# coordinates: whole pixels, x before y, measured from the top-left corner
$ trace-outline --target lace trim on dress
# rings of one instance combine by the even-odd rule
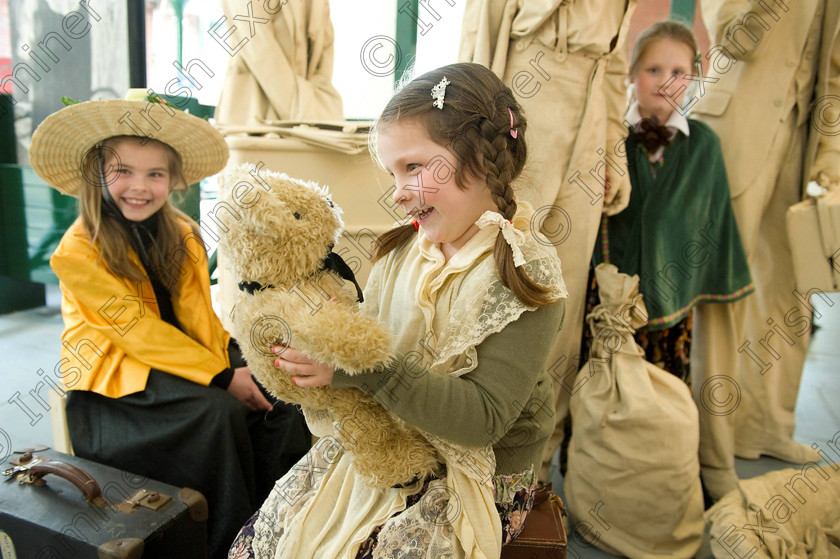
[[[502,331],[506,326],[519,318],[524,312],[535,309],[522,303],[513,292],[496,279],[484,289],[467,294],[464,301],[460,301],[451,310],[448,330],[439,339],[444,342],[439,351],[440,357],[432,368],[433,371],[449,371],[449,375],[460,376],[472,370],[477,366],[476,347],[489,336]],[[559,259],[550,256],[528,260],[523,269],[537,284],[550,288],[556,298],[568,297],[562,276]],[[478,266],[492,268],[491,272],[495,278],[495,260],[488,258]],[[458,355],[467,357],[458,360]]]
[[[282,536],[290,529],[290,524],[315,495],[318,487],[329,469],[337,460],[341,452],[335,440],[321,439],[290,471],[279,480],[262,506],[253,527],[254,533],[252,548],[255,559],[274,559]]]

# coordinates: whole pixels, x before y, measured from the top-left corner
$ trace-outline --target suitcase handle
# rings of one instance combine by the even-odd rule
[[[70,482],[78,488],[82,493],[86,501],[93,502],[100,496],[101,490],[97,482],[85,471],[75,466],[59,461],[51,460],[38,463],[31,466],[28,471],[30,479],[33,481],[41,480],[45,475],[50,474],[56,475]]]

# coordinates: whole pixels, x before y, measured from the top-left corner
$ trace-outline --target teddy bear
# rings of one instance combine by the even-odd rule
[[[216,206],[226,209],[219,224],[219,248],[240,288],[232,310],[232,331],[255,378],[278,399],[300,406],[317,436],[332,436],[352,455],[356,471],[372,486],[391,486],[435,473],[438,461],[435,449],[424,437],[362,391],[352,388],[302,388],[293,383],[290,374],[278,368],[270,346],[287,346],[350,374],[387,367],[393,357],[390,334],[382,324],[360,312],[361,289],[344,282],[345,278],[355,283],[352,271],[333,250],[343,229],[342,210],[333,202],[327,188],[252,165],[244,164],[227,169],[218,179],[227,193]]]

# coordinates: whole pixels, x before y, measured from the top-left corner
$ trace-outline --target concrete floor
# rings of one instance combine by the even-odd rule
[[[59,359],[59,337],[63,327],[59,308],[60,294],[56,286],[48,288],[47,306],[0,316],[0,426],[0,457],[5,464],[10,452],[40,444],[52,446],[53,441],[49,413],[48,391]],[[797,426],[795,437],[798,441],[809,444],[829,440],[840,428],[840,408],[836,404],[840,399],[840,374],[835,360],[840,358],[840,347],[837,343],[840,332],[840,306],[828,307],[817,307],[824,317],[817,322],[820,327],[812,339],[802,381],[797,408]],[[765,457],[755,460],[738,460],[736,467],[741,478],[750,478],[774,470],[791,467],[788,463]],[[593,548],[585,546],[580,537],[570,537],[569,557],[608,558],[613,556]],[[562,496],[562,477],[555,466],[553,476],[555,490]],[[697,557],[704,559],[711,556],[707,541]],[[833,294],[833,302],[840,303],[840,295]]]
[[[60,337],[63,327],[60,311],[60,293],[57,286],[48,286],[47,306],[0,316],[0,391],[0,458],[6,457],[9,451],[19,450],[35,444],[52,445],[47,382],[54,379],[54,370],[59,361]]]

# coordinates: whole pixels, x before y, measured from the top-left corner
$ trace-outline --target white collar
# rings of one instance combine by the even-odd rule
[[[673,110],[668,120],[663,124],[667,127],[674,133],[677,131],[681,131],[685,136],[689,136],[689,127],[688,120],[676,110]],[[634,102],[629,109],[625,117],[626,121],[636,129],[637,126],[642,119],[639,111],[638,102]]]

